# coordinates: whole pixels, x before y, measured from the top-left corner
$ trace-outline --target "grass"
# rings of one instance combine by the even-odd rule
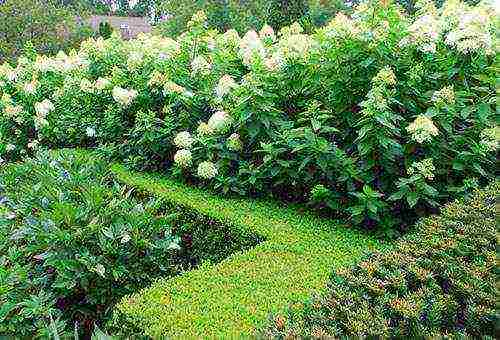
[[[260,200],[224,198],[154,175],[130,172],[120,165],[113,165],[112,170],[120,181],[215,219],[247,230],[264,237],[265,241],[248,251],[234,254],[216,265],[207,264],[177,277],[158,281],[150,287],[134,295],[124,298],[116,307],[115,324],[129,325],[134,329],[151,336],[217,336],[221,337],[250,335],[258,328],[264,325],[270,312],[281,311],[292,303],[299,303],[324,287],[332,270],[355,263],[366,252],[388,247],[379,241],[357,230],[342,226],[337,222],[321,218],[293,207],[282,207],[278,203]]]

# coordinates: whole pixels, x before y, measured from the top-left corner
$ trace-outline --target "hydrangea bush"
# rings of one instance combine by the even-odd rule
[[[20,58],[16,65],[3,64],[0,71],[0,156],[7,161],[14,160],[41,146],[99,146],[104,153],[119,158],[139,169],[165,171],[221,192],[248,195],[271,195],[294,201],[305,201],[331,215],[350,218],[352,222],[370,228],[377,226],[387,231],[405,228],[416,217],[433,210],[436,205],[487,181],[494,175],[498,135],[495,120],[495,61],[494,11],[486,2],[473,7],[456,0],[447,0],[440,9],[430,1],[419,1],[415,16],[409,16],[399,7],[389,2],[365,2],[357,6],[351,16],[340,13],[327,25],[312,34],[305,34],[301,26],[295,23],[276,32],[268,25],[240,36],[234,29],[221,33],[206,29],[204,13],[197,13],[188,24],[188,30],[175,39],[156,36],[142,36],[135,40],[123,41],[117,38],[90,40],[68,55],[61,53],[53,58],[31,55]]]

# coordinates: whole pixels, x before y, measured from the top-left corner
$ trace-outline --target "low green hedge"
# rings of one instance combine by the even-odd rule
[[[182,208],[160,198],[153,198],[117,182],[109,171],[107,164],[87,153],[70,151],[65,151],[54,154],[42,153],[36,159],[0,167],[0,336],[49,336],[73,334],[74,329],[86,336],[92,333],[95,324],[105,322],[110,315],[112,305],[124,295],[132,293],[149,284],[158,277],[168,277],[192,268],[204,260],[219,261],[236,251],[253,247],[260,239],[244,231],[229,227],[207,216]]]
[[[270,312],[278,312],[291,303],[300,303],[306,299],[316,290],[324,287],[332,266],[336,268],[351,264],[360,258],[364,251],[385,247],[382,243],[354,229],[347,228],[334,221],[320,218],[292,207],[283,208],[272,202],[256,200],[221,198],[158,176],[133,173],[120,166],[115,166],[111,169],[123,183],[191,210],[262,236],[266,240],[247,252],[235,254],[214,266],[207,265],[174,278],[160,280],[141,292],[124,298],[117,306],[111,328],[116,332],[133,331],[152,336],[209,336],[224,337],[252,335],[255,330],[264,325]]]
[[[312,300],[303,308],[291,309],[287,316],[279,315],[273,318],[264,334],[273,336],[330,337],[370,335],[406,337],[413,336],[465,335],[474,337],[495,336],[498,319],[496,307],[498,271],[496,265],[496,248],[498,232],[496,221],[495,199],[500,191],[498,182],[485,190],[476,192],[472,198],[454,202],[443,208],[440,215],[424,219],[417,227],[417,231],[403,238],[391,252],[376,252],[349,269],[335,272],[328,285],[328,293]]]

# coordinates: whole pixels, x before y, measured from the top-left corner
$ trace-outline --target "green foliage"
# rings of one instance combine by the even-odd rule
[[[233,252],[253,246],[259,239],[243,231],[230,229],[208,217],[185,209],[158,198],[152,198],[117,182],[105,163],[86,153],[63,151],[52,156],[42,152],[34,159],[0,168],[0,334],[22,336],[70,335],[75,328],[82,334],[90,335],[95,323],[103,323],[110,316],[111,308],[120,298],[146,286],[159,277],[168,277],[197,265],[202,261],[219,261]]]
[[[105,39],[106,39],[110,38],[113,31],[112,27],[111,26],[108,22],[101,22],[99,25],[98,34]]]
[[[269,312],[278,312],[291,303],[301,303],[313,292],[325,285],[332,267],[337,268],[354,263],[365,251],[386,248],[390,246],[356,230],[345,228],[335,221],[323,219],[294,207],[283,208],[279,203],[271,201],[223,198],[158,176],[133,173],[116,164],[112,170],[120,181],[140,191],[146,191],[159,198],[219,221],[223,221],[244,231],[262,236],[265,240],[247,252],[237,253],[215,265],[207,265],[170,279],[160,280],[138,293],[124,298],[117,306],[111,328],[118,332],[128,329],[153,337],[171,336],[176,337],[210,337],[225,338],[251,336],[256,328],[264,326]]]
[[[7,60],[12,61],[21,54],[26,43],[30,42],[38,53],[54,54],[62,49],[66,50],[77,46],[80,42],[93,34],[91,29],[84,25],[78,24],[76,20],[76,14],[72,11],[58,6],[51,0],[47,1],[37,0],[5,0],[0,6],[0,62]]]
[[[161,171],[196,185],[207,187],[224,194],[277,197],[288,202],[307,202],[314,196],[311,206],[321,207],[324,214],[391,236],[398,236],[410,227],[416,219],[435,211],[437,205],[458,197],[475,183],[482,186],[494,177],[498,134],[495,122],[496,76],[494,45],[494,21],[489,6],[472,7],[456,1],[448,1],[438,10],[431,2],[422,4],[414,16],[407,16],[400,7],[389,2],[365,2],[356,7],[352,17],[340,13],[328,25],[308,35],[299,23],[284,27],[278,33],[266,24],[259,32],[249,31],[242,37],[233,29],[221,34],[207,28],[208,15],[198,11],[188,22],[188,30],[175,39],[156,36],[143,36],[136,40],[122,41],[116,34],[108,39],[94,39],[84,42],[80,51],[48,59],[29,53],[14,66],[3,65],[0,71],[2,97],[0,101],[0,155],[7,162],[31,153],[39,145],[53,147],[76,146],[98,146],[103,154],[122,160],[136,169]],[[323,202],[310,192],[319,185],[326,189]]]
[[[378,336],[387,337],[451,336],[495,337],[498,319],[496,308],[496,284],[499,275],[495,265],[498,228],[495,202],[498,197],[500,186],[494,183],[489,188],[474,193],[471,198],[454,202],[444,207],[439,215],[423,219],[417,226],[417,230],[399,241],[392,251],[373,253],[351,268],[334,271],[328,285],[328,292],[311,300],[302,308],[292,308],[287,316],[276,316],[265,332],[267,336],[280,338],[289,336],[306,337]]]

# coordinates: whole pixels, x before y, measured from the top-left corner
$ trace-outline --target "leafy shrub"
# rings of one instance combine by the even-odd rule
[[[21,54],[26,43],[30,41],[38,53],[56,53],[60,50],[75,47],[83,40],[94,34],[89,27],[77,23],[75,13],[67,9],[56,6],[51,0],[47,1],[35,0],[4,0],[0,6],[0,62],[7,60],[11,61]]]
[[[36,158],[17,165],[8,165],[0,170],[0,334],[22,336],[48,336],[54,326],[60,335],[71,334],[74,327],[84,334],[91,334],[95,323],[104,322],[111,314],[111,307],[122,297],[148,285],[156,278],[174,275],[205,260],[218,261],[237,250],[253,246],[259,240],[243,231],[232,231],[211,219],[171,205],[164,200],[148,197],[118,183],[110,173],[104,162],[79,153],[64,152],[53,157],[43,152]]]
[[[500,186],[496,183],[486,190],[474,193],[473,198],[452,203],[443,208],[440,215],[424,219],[417,225],[417,231],[400,240],[393,251],[372,254],[352,268],[340,270],[332,275],[327,293],[308,302],[303,309],[291,309],[288,317],[278,316],[273,318],[266,333],[276,337],[294,336],[305,337],[376,336],[392,337],[456,335],[478,337],[495,336],[498,319],[496,312],[496,285],[498,274],[495,264],[498,227],[496,220],[495,200],[499,193]]]
[[[407,229],[419,217],[435,211],[436,206],[488,182],[494,175],[498,133],[494,120],[496,72],[491,8],[484,5],[473,7],[451,0],[438,9],[430,2],[421,3],[416,16],[406,16],[399,6],[385,2],[361,3],[350,17],[340,13],[328,25],[312,34],[304,34],[301,26],[295,23],[276,32],[267,24],[259,32],[249,31],[241,38],[234,29],[221,34],[206,28],[207,15],[197,12],[188,23],[188,31],[174,39],[148,35],[126,42],[114,35],[109,39],[94,39],[84,42],[79,51],[50,58],[31,55],[19,59],[16,68],[5,64],[0,71],[2,98],[0,102],[0,156],[8,161],[21,157],[42,144],[50,147],[73,146],[99,146],[105,154],[120,158],[137,169],[165,171],[197,185],[209,187],[219,192],[246,195],[271,195],[290,201],[306,202],[333,217],[349,219],[351,223],[393,236]]]

